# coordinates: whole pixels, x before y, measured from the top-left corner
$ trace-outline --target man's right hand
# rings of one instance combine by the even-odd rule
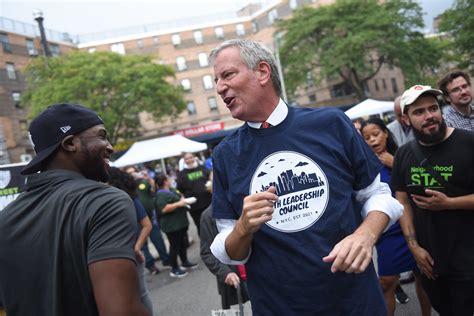
[[[224,282],[228,285],[231,286],[237,287],[238,284],[240,284],[240,280],[237,274],[233,272],[229,272],[226,277]]]
[[[434,261],[428,252],[423,248],[418,245],[416,246],[411,246],[409,247],[414,257],[417,264],[418,268],[422,274],[423,274],[428,278],[433,280],[437,277],[434,273],[433,269],[434,263]]]
[[[263,223],[267,222],[272,219],[273,209],[273,203],[279,198],[276,194],[276,188],[272,186],[266,191],[253,194],[244,198],[242,213],[235,227],[242,236],[250,235],[257,231]]]
[[[272,219],[273,209],[273,204],[278,198],[275,187],[271,187],[266,191],[253,194],[244,198],[242,213],[233,230],[227,237],[225,241],[225,249],[230,259],[240,261],[248,257],[254,232],[258,231],[261,225]]]

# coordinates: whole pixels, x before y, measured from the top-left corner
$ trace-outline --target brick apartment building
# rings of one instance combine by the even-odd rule
[[[33,153],[27,134],[28,126],[26,109],[20,102],[21,95],[25,89],[25,79],[21,72],[32,59],[39,55],[44,54],[41,44],[39,31],[36,25],[19,22],[4,17],[0,17],[0,164],[20,162],[30,160]],[[75,46],[65,33],[61,33],[47,30],[47,36],[51,53],[54,56],[76,49]]]
[[[209,52],[224,40],[235,38],[247,38],[260,41],[275,52],[278,42],[275,33],[276,20],[290,17],[294,10],[304,5],[318,6],[334,2],[331,0],[282,0],[263,7],[259,5],[248,5],[235,13],[227,15],[223,14],[175,21],[82,36],[70,41],[66,33],[61,38],[54,40],[47,36],[50,46],[55,45],[54,51],[60,55],[74,48],[91,52],[100,51],[112,51],[122,54],[149,54],[156,56],[155,62],[175,66],[176,78],[173,84],[180,85],[186,92],[187,109],[176,120],[169,119],[159,123],[154,122],[147,113],[142,113],[140,117],[142,125],[142,139],[150,138],[179,133],[191,138],[212,143],[242,123],[233,119],[215,90],[212,68],[208,59]],[[24,82],[18,70],[22,69],[33,56],[29,52],[32,47],[41,55],[39,36],[28,36],[18,31],[5,31],[0,23],[0,40],[6,36],[11,46],[16,45],[11,52],[0,51],[0,123],[2,127],[4,145],[12,162],[20,161],[20,155],[32,153],[25,137],[27,124],[24,110],[18,102],[18,95],[24,88]],[[307,87],[298,91],[296,102],[303,106],[338,106],[356,103],[355,94],[338,80],[326,80],[315,86],[308,77]],[[366,86],[367,97],[383,100],[391,100],[404,90],[403,75],[399,69],[385,66]],[[10,79],[11,63],[15,64],[16,79]]]

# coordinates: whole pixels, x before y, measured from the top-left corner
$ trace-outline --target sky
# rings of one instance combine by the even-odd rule
[[[67,32],[73,35],[89,34],[109,30],[113,30],[131,26],[136,26],[192,17],[212,15],[218,13],[236,11],[250,2],[249,0],[125,0],[61,0],[55,1],[33,0],[0,0],[0,16],[28,23],[35,24],[32,12],[36,9],[40,9],[43,13],[45,27],[56,31]],[[454,0],[417,0],[421,3],[425,16],[425,28],[431,30],[433,18],[452,6]],[[262,2],[266,4],[272,3],[272,0],[255,0],[252,2]]]

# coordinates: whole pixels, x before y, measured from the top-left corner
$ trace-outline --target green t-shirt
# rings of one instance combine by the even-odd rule
[[[139,180],[138,182],[137,191],[137,195],[140,201],[143,205],[149,217],[152,218],[154,207],[154,195],[151,189],[151,186],[148,181],[144,180]]]
[[[180,195],[175,192],[166,190],[159,190],[155,197],[155,207],[157,211],[160,216],[160,222],[161,230],[166,233],[169,232],[173,232],[183,228],[189,225],[187,217],[187,211],[186,207],[177,208],[171,212],[163,213],[162,211],[164,207],[168,204],[174,203],[180,201],[181,198]]]

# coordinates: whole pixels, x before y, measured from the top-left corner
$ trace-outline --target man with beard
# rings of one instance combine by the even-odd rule
[[[108,178],[108,165],[113,149],[107,139],[107,133],[101,119],[95,112],[79,105],[57,104],[47,108],[32,121],[29,130],[36,156],[21,172],[28,176],[26,190],[0,213],[0,300],[4,303],[7,314],[12,316],[35,315],[55,316],[66,315],[150,315],[140,301],[134,245],[136,240],[136,219],[133,203],[126,193],[104,183]]]
[[[474,104],[472,104],[472,93],[469,75],[465,72],[461,71],[453,71],[444,76],[438,83],[439,89],[443,92],[445,100],[450,104],[444,116],[447,125],[456,128],[460,128],[474,131]]]
[[[428,86],[417,85],[404,92],[400,101],[404,120],[413,128],[415,140],[399,148],[395,155],[392,173],[392,184],[397,198],[404,206],[404,213],[400,221],[407,243],[415,258],[422,275],[423,286],[434,308],[442,315],[473,315],[474,311],[474,169],[474,132],[445,126],[437,97],[443,93]],[[418,150],[423,159],[417,157]],[[432,170],[427,166],[431,164]],[[417,193],[414,187],[418,187]]]

